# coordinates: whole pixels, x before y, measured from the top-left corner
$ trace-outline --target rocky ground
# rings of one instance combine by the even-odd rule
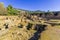
[[[37,16],[35,16],[34,18],[32,16],[31,19],[28,19],[27,17],[19,17],[19,16],[0,16],[0,40],[60,40],[59,36],[60,37],[60,24],[59,24],[60,20],[56,20],[59,21],[59,22],[57,22],[56,23],[51,21],[51,20],[49,20],[48,21],[42,18],[37,18]],[[57,23],[57,24],[56,24]]]

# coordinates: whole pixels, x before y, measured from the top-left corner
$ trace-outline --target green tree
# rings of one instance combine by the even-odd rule
[[[7,9],[8,11],[8,15],[17,15],[17,13],[18,11],[11,6],[13,5],[8,5]]]

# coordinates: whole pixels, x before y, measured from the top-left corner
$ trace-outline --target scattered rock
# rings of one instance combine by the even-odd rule
[[[18,28],[23,28],[23,26],[24,25],[20,24],[19,23]]]

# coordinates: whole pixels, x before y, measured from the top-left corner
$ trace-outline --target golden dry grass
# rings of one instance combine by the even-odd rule
[[[60,38],[60,25],[55,25],[54,27],[49,24],[43,22],[57,21],[59,21],[55,23],[60,23],[60,20],[56,20],[50,19],[52,20],[47,21],[43,19],[44,20],[39,20],[42,22],[28,20],[27,18],[26,20],[23,18],[19,18],[18,16],[0,16],[0,28],[3,30],[0,30],[0,40],[27,40],[33,36],[36,31],[32,29],[29,30],[29,32],[26,28],[26,26],[28,23],[37,24],[42,24],[49,25],[45,28],[47,29],[41,33],[41,38],[40,36],[39,40],[60,40],[59,36]],[[2,26],[6,23],[9,23],[9,28],[7,29],[6,30],[4,26]],[[23,26],[23,28],[20,28],[16,27],[20,24],[24,25]],[[5,19],[8,17],[8,20]],[[22,19],[22,21],[20,20]],[[25,23],[25,21],[26,21],[26,22]]]

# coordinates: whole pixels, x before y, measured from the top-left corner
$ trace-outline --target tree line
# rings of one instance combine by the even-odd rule
[[[0,15],[21,15],[19,14],[23,13],[21,14],[26,13],[33,15],[37,15],[42,16],[43,15],[48,16],[46,15],[52,16],[50,15],[55,16],[56,16],[60,14],[60,11],[55,12],[57,11],[54,12],[50,11],[44,12],[46,11],[39,11],[41,10],[33,11],[23,10],[19,10],[13,7],[11,6],[13,5],[9,5],[6,7],[5,8],[3,3],[0,3]],[[24,11],[25,11],[25,12],[24,13]]]

